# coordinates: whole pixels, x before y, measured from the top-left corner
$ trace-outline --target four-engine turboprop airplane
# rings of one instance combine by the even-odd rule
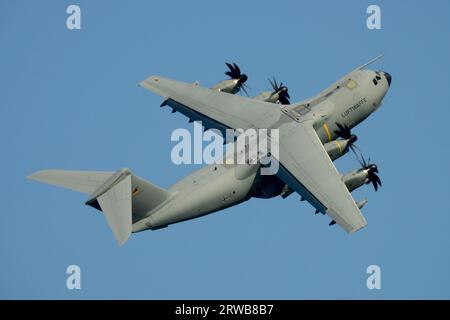
[[[162,106],[166,105],[194,120],[201,120],[205,128],[228,129],[279,129],[279,155],[267,154],[271,161],[278,164],[276,175],[261,175],[261,164],[213,164],[200,169],[178,182],[167,190],[159,187],[135,175],[128,168],[114,172],[45,170],[34,173],[28,178],[89,194],[86,204],[103,211],[119,245],[127,241],[131,233],[150,229],[154,230],[182,221],[195,218],[233,206],[254,197],[269,198],[280,195],[286,197],[296,191],[319,212],[326,214],[346,231],[352,233],[366,226],[366,220],[359,210],[368,200],[355,201],[349,192],[366,183],[372,183],[376,189],[381,182],[377,175],[377,166],[363,161],[362,168],[343,175],[338,173],[332,161],[347,153],[357,138],[349,131],[378,109],[391,84],[391,77],[388,73],[364,69],[377,58],[350,72],[316,96],[291,105],[281,105],[235,95],[153,75],[141,82],[141,86],[163,97],[164,101]]]

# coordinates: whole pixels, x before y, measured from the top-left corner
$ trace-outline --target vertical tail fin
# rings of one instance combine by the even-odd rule
[[[112,186],[104,193],[97,197],[98,202],[114,235],[119,246],[123,245],[128,239],[131,234],[132,226],[132,212],[131,189],[131,174],[127,174],[123,179]]]

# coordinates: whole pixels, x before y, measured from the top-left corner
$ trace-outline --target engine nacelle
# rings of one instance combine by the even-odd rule
[[[339,139],[324,144],[324,147],[326,151],[331,159],[333,161],[339,158],[348,152],[348,146],[349,140],[345,140]]]
[[[227,79],[229,80],[224,80],[218,83],[214,86],[212,88],[213,90],[217,90],[223,92],[229,93],[231,94],[235,94],[239,91],[239,87],[238,80],[236,79]]]
[[[360,209],[362,209],[368,202],[368,200],[366,199],[362,199],[364,200],[361,200],[357,202],[356,203],[357,207]]]
[[[368,175],[368,170],[366,169],[360,169],[348,173],[344,175],[343,175],[342,179],[345,184],[350,192],[369,182]]]
[[[272,92],[268,91],[263,91],[256,96],[251,99],[254,99],[260,101],[270,102],[273,103],[277,103],[278,99],[278,94],[273,94]]]

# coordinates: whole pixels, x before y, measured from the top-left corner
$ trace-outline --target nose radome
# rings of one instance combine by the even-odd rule
[[[386,72],[384,72],[384,74],[387,80],[389,87],[391,84],[392,78],[390,74]]]

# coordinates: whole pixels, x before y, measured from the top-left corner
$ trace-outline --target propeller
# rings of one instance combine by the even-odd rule
[[[231,64],[230,63],[226,63],[226,64],[229,69],[230,70],[224,73],[230,77],[230,78],[238,80],[236,85],[239,92],[242,89],[248,97],[248,92],[247,92],[245,83],[248,79],[248,77],[246,74],[242,74],[240,69],[235,63]]]
[[[371,182],[376,192],[378,189],[378,184],[381,188],[382,184],[381,181],[377,173],[379,173],[378,169],[376,164],[371,164],[370,162],[370,158],[369,156],[368,161],[365,160],[362,154],[361,155],[361,160],[358,159],[362,167],[362,169],[368,170],[368,176],[369,182]]]
[[[290,104],[290,100],[289,102],[290,97],[288,92],[288,88],[281,82],[278,84],[274,76],[272,81],[270,78],[269,81],[274,91],[272,92],[271,96],[278,94],[278,100],[282,105]]]
[[[356,145],[353,144],[358,140],[357,136],[351,133],[351,129],[346,124],[342,125],[341,124],[336,122],[335,124],[336,124],[338,128],[339,129],[334,131],[334,133],[343,139],[348,140],[347,148],[350,148],[353,152],[358,160],[359,162],[358,156],[355,149],[358,149]]]

